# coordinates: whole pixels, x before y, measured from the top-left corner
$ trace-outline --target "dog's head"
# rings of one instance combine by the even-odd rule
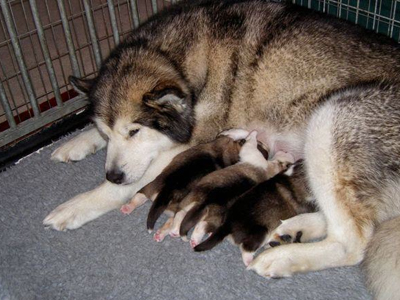
[[[95,110],[93,119],[101,133],[108,142],[106,164],[107,180],[117,184],[128,184],[138,181],[143,175],[152,161],[162,151],[168,150],[181,143],[186,143],[190,140],[194,124],[193,107],[193,95],[184,77],[169,59],[160,53],[152,53],[148,51],[128,49],[124,52],[118,52],[110,57],[103,65],[98,77],[93,80],[84,80],[73,77],[70,78],[71,84],[81,93],[87,94]]]

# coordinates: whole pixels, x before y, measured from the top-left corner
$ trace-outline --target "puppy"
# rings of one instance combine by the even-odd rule
[[[189,230],[197,224],[191,238],[191,246],[194,247],[198,244],[206,233],[211,233],[219,227],[223,221],[228,208],[235,200],[240,195],[260,183],[274,176],[280,172],[286,169],[289,164],[294,162],[293,156],[283,152],[278,152],[272,161],[268,161],[257,148],[256,132],[252,132],[248,137],[240,152],[240,162],[235,165],[214,172],[204,177],[195,187],[182,202],[180,206],[181,210],[176,215],[172,232],[173,234],[179,227],[180,220],[183,220],[180,226],[179,235],[185,238]]]
[[[244,138],[248,135],[248,131],[237,129],[233,129],[222,132],[218,135],[216,139],[208,143],[200,144],[185,151],[176,156],[166,168],[162,172],[159,176],[140,190],[132,199],[129,203],[122,206],[120,211],[125,214],[129,214],[136,208],[141,205],[150,198],[154,201],[152,209],[163,207],[167,204],[174,198],[183,198],[197,181],[207,174],[216,170],[238,162],[241,145],[240,140]]]
[[[159,186],[162,181],[162,188],[160,192],[157,196],[148,214],[147,227],[150,233],[153,229],[155,224],[160,215],[165,211],[170,217],[164,225],[155,233],[154,238],[157,242],[161,242],[169,233],[174,237],[179,236],[179,223],[174,222],[175,215],[181,208],[182,201],[197,184],[203,176],[214,171],[231,165],[239,161],[239,152],[245,142],[243,138],[249,135],[249,132],[241,129],[234,129],[222,133],[220,137],[215,141],[210,143],[212,151],[206,147],[200,148],[196,147],[190,152],[173,162],[169,168],[173,172],[167,171],[158,181]],[[264,155],[268,155],[268,152],[261,143],[256,142],[256,146]],[[209,161],[214,163],[205,164],[204,157]],[[224,137],[225,142],[221,143],[220,139]],[[181,221],[180,217],[181,213],[177,218]],[[226,142],[227,138],[231,142]],[[175,228],[174,232],[171,228]],[[153,187],[148,188],[153,189]]]
[[[303,163],[300,161],[293,165],[286,171],[269,180],[263,182],[259,184],[239,197],[228,211],[226,219],[220,227],[214,232],[212,236],[194,248],[195,251],[203,251],[211,249],[223,240],[226,236],[230,235],[234,243],[240,246],[243,262],[247,267],[253,259],[253,254],[269,240],[269,234],[281,224],[281,220],[288,219],[296,215],[309,212],[314,212],[316,208],[309,200],[311,196],[305,177]],[[272,241],[269,246],[277,246],[280,242]],[[295,238],[294,242],[300,242],[301,233]],[[286,241],[285,237],[281,237],[283,242]]]
[[[233,164],[239,161],[239,151],[245,140],[241,140],[249,134],[248,130],[232,129],[221,133],[214,141],[207,143],[201,144],[179,154],[171,162],[156,179],[147,185],[138,192],[129,203],[121,207],[121,211],[125,214],[129,214],[136,208],[141,205],[150,198],[154,201],[149,213],[148,222],[148,229],[152,230],[157,219],[170,203],[173,211],[174,204],[180,202],[189,192],[194,185],[204,176],[211,172]],[[157,240],[161,241],[159,234]],[[172,222],[171,218],[168,222]]]

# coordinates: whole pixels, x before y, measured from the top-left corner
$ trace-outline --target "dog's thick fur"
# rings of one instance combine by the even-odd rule
[[[398,110],[386,110],[386,102],[382,97],[389,97],[391,105],[395,105],[396,88],[360,87],[336,94],[336,98],[353,99],[348,103],[326,95],[343,88],[374,80],[398,81],[400,72],[400,51],[393,41],[336,19],[300,8],[260,0],[204,1],[183,2],[152,18],[136,30],[116,48],[104,63],[97,78],[89,81],[73,78],[72,82],[80,92],[88,94],[93,103],[97,128],[75,138],[55,151],[52,158],[59,161],[78,160],[107,145],[106,171],[109,179],[117,184],[106,181],[96,189],[77,196],[53,210],[44,220],[44,224],[58,230],[75,229],[111,210],[119,207],[145,185],[156,177],[175,155],[193,145],[210,140],[220,131],[230,128],[258,129],[261,139],[268,146],[271,153],[282,150],[305,158],[311,187],[326,218],[327,239],[315,244],[287,245],[274,248],[255,260],[251,267],[266,276],[285,276],[298,272],[352,264],[361,261],[375,225],[399,214],[399,197],[395,193],[399,178],[397,167],[398,153],[390,145],[397,144],[396,122]],[[364,130],[374,134],[374,140],[356,138]],[[374,289],[379,299],[379,291],[392,289],[383,283]],[[337,110],[343,110],[347,118],[338,116]],[[367,116],[373,119],[374,129],[370,125]],[[390,265],[386,271],[390,273],[394,270]],[[360,181],[364,189],[356,188]]]

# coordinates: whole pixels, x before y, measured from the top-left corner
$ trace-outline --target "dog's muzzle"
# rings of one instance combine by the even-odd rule
[[[121,184],[123,183],[125,178],[125,174],[123,172],[119,171],[110,171],[106,173],[106,179],[110,182],[116,184]]]

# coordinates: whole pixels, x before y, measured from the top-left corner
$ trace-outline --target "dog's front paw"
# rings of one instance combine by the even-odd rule
[[[106,142],[99,134],[95,129],[91,129],[91,130],[84,132],[67,142],[62,145],[53,152],[51,156],[51,160],[61,162],[79,161],[83,159],[87,156],[96,152],[102,148],[106,147]]]
[[[61,231],[76,229],[80,227],[88,221],[88,211],[82,203],[82,200],[80,196],[78,196],[60,205],[56,208],[44,219],[43,223],[44,225],[56,230]]]
[[[293,274],[302,270],[303,266],[289,255],[293,254],[287,247],[292,245],[289,245],[270,249],[265,251],[258,256],[251,262],[247,269],[255,271],[258,274],[264,277],[269,278],[276,278],[289,277],[293,275]]]

